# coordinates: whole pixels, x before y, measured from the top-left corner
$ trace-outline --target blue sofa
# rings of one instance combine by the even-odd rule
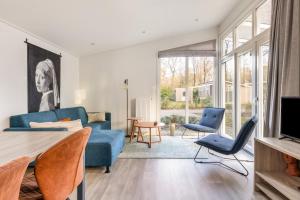
[[[31,113],[18,115],[10,117],[10,128],[5,129],[4,131],[65,131],[68,129],[62,128],[30,128],[29,122],[54,122],[64,118],[71,118],[72,120],[81,119],[83,127],[92,127],[92,133],[90,137],[86,148],[85,155],[85,163],[87,167],[106,166],[106,172],[109,173],[109,167],[116,161],[119,154],[123,149],[125,142],[125,135],[124,131],[120,130],[111,130],[111,113],[105,113],[105,122],[98,122],[88,123],[88,116],[86,111],[84,107],[73,107],[71,108],[67,108],[59,109],[51,111]]]

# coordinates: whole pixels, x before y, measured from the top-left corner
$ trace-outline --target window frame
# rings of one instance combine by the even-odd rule
[[[261,119],[261,114],[262,106],[259,99],[261,97],[260,92],[261,94],[259,82],[261,74],[258,73],[258,68],[260,65],[259,60],[259,47],[263,44],[268,43],[270,38],[270,28],[267,29],[257,34],[257,12],[258,8],[268,1],[266,0],[257,1],[251,5],[251,8],[250,8],[242,14],[240,18],[236,20],[232,23],[219,34],[219,50],[220,54],[218,67],[221,79],[219,79],[219,93],[220,105],[218,106],[225,107],[225,99],[224,92],[225,86],[224,82],[225,78],[225,69],[222,68],[223,64],[231,58],[234,59],[235,78],[234,82],[234,93],[238,91],[238,87],[237,83],[238,79],[238,71],[237,67],[238,63],[238,56],[244,52],[251,51],[252,55],[253,68],[255,71],[253,72],[254,78],[254,91],[253,95],[255,104],[253,106],[255,112]],[[236,34],[237,27],[246,19],[251,15],[252,13],[252,38],[248,41],[241,45],[237,47]],[[223,42],[226,36],[231,33],[233,31],[233,50],[227,54],[223,56]],[[234,121],[235,127],[232,128],[238,131],[238,119],[237,115],[239,114],[236,94],[234,98],[235,105],[234,112]],[[261,121],[255,131],[255,137],[262,137],[262,125]],[[221,129],[221,135],[229,136],[225,134],[225,124],[223,119],[223,123]],[[253,149],[246,147],[246,149],[253,153]]]

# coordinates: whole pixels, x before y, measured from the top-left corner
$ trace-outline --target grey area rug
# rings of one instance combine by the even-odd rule
[[[162,136],[162,141],[159,143],[153,143],[151,148],[148,148],[148,145],[143,143],[137,143],[135,137],[131,144],[129,142],[129,138],[126,138],[126,143],[123,152],[119,156],[119,158],[124,159],[193,159],[195,155],[199,148],[200,147],[193,142],[197,140],[194,135],[188,138],[182,139],[181,136]],[[241,150],[237,155],[241,159],[248,159],[252,157],[249,154]],[[206,147],[201,150],[201,157],[215,158],[208,153]],[[152,141],[160,140],[157,136],[153,136]],[[148,141],[148,136],[144,136],[144,140]]]
[[[119,158],[160,158],[169,159],[167,158],[174,159],[192,159],[198,150],[199,146],[194,143],[195,139],[183,139],[179,136],[162,136],[162,141],[159,143],[153,143],[150,149],[148,145],[143,143],[137,143],[135,137],[132,143],[129,143],[129,139],[127,137],[125,147],[123,151],[119,156]],[[152,141],[160,140],[157,136],[152,137]],[[144,136],[144,140],[147,142],[149,138]]]

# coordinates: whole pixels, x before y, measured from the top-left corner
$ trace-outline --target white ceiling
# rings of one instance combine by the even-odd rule
[[[108,50],[120,48],[154,40],[217,26],[241,0],[46,0],[0,0],[0,18],[59,45],[74,54],[80,56]],[[90,44],[95,42],[95,46]]]

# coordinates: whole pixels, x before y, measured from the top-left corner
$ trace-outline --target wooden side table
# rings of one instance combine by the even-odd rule
[[[151,148],[151,144],[154,143],[161,142],[161,134],[160,127],[164,126],[164,124],[163,123],[151,122],[139,122],[135,124],[135,128],[136,126],[138,129],[138,131],[137,142],[144,143],[148,144],[148,147]],[[141,130],[143,128],[148,128],[149,130],[149,141],[144,141]],[[160,141],[152,141],[152,134],[151,130],[154,128],[158,130],[159,140]],[[143,140],[139,140],[139,137],[143,138],[141,139]]]
[[[134,136],[135,130],[136,126],[135,128],[135,123],[136,125],[139,121],[140,120],[142,119],[134,117],[130,117],[126,120],[131,121],[131,125],[130,138],[130,143],[131,143]]]

